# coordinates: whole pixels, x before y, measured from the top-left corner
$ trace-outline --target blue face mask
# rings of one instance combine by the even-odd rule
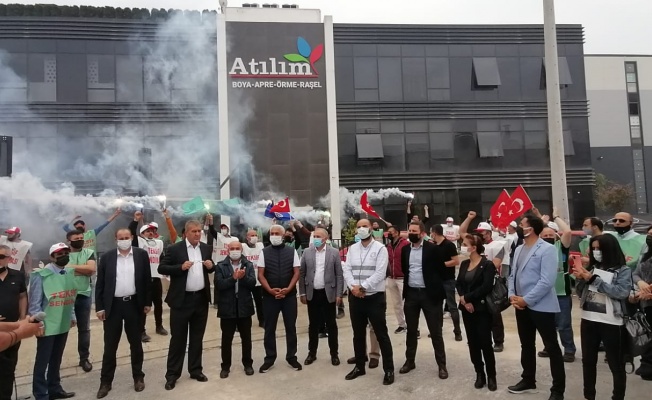
[[[356,243],[357,243],[361,241],[361,238],[357,235],[356,234],[354,238],[355,242]]]
[[[314,238],[313,241],[314,246],[317,248],[321,247],[323,244],[323,240],[320,238]]]

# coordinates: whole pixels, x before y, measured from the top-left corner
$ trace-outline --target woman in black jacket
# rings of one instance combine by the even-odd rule
[[[497,390],[495,356],[492,346],[492,314],[486,305],[486,297],[492,290],[496,273],[495,264],[481,255],[484,251],[484,245],[482,237],[476,234],[468,234],[463,238],[462,253],[469,254],[469,259],[462,262],[456,283],[457,291],[460,297],[460,307],[468,341],[470,357],[475,369],[477,376],[474,387],[480,389],[487,384],[489,391]]]

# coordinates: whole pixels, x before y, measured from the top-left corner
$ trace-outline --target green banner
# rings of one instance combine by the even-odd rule
[[[195,214],[201,212],[207,212],[205,204],[202,198],[198,196],[194,198],[183,204],[181,207],[184,214],[189,215]]]

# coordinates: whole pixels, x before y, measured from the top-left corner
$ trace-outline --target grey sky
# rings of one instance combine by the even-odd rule
[[[290,4],[297,4],[302,8],[320,8],[324,15],[333,15],[335,23],[432,24],[537,24],[543,22],[542,0],[350,0],[257,0],[239,1],[229,0],[229,6],[234,7],[246,2]],[[621,54],[652,54],[652,25],[649,20],[652,15],[652,0],[556,0],[557,22],[581,24],[585,27],[586,37],[585,53],[590,54],[600,53]],[[218,0],[94,0],[76,1],[58,0],[57,5],[84,5],[126,7],[202,9],[216,9]],[[25,1],[6,1],[29,4],[49,2],[42,0],[37,2]]]

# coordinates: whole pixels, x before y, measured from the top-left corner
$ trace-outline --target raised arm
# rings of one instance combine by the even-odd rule
[[[566,248],[568,248],[571,246],[572,236],[572,231],[569,226],[564,219],[560,217],[558,211],[557,207],[553,207],[553,221],[558,225],[561,244]]]
[[[94,229],[95,233],[96,236],[100,234],[102,230],[103,230],[121,214],[122,211],[119,207],[105,222],[96,228]]]
[[[178,235],[171,218],[166,208],[165,210],[164,208],[163,213],[169,233],[170,237],[170,242],[171,244],[176,243],[176,241],[178,237]]]
[[[459,228],[459,233],[460,237],[464,237],[468,232],[468,229],[471,222],[476,218],[477,214],[475,211],[469,211],[468,215],[467,213],[467,218],[462,222]]]

